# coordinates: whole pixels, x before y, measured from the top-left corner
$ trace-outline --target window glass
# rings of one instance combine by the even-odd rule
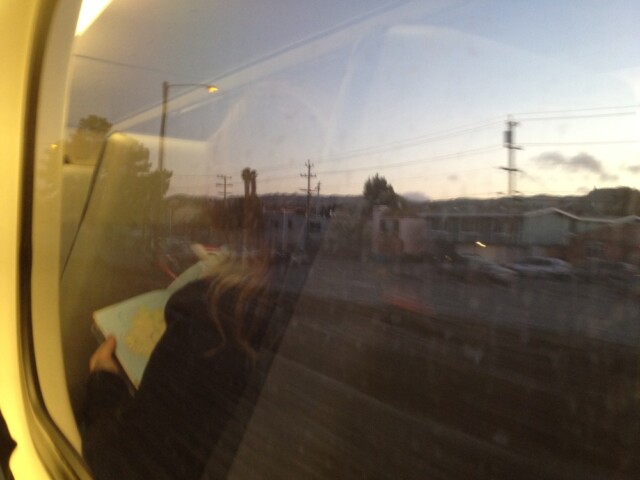
[[[636,26],[640,4],[625,0],[572,2],[331,0],[247,0],[239,2],[113,0],[86,31],[75,38],[62,172],[61,323],[67,380],[78,419],[87,401],[88,361],[99,343],[93,324],[102,309],[156,290],[174,293],[202,262],[227,253],[246,262],[265,257],[274,295],[253,372],[229,422],[201,455],[204,469],[233,478],[550,478],[636,478],[640,471],[639,311],[640,294],[640,193],[636,188],[640,167],[640,35]],[[629,265],[609,275],[592,260]],[[144,455],[163,456],[151,446]],[[155,321],[150,312],[140,325]]]

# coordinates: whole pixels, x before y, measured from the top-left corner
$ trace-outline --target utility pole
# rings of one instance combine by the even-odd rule
[[[316,200],[316,216],[318,216],[319,212],[320,194],[320,190],[321,182],[318,182],[316,188],[317,195]]]
[[[302,239],[303,243],[302,248],[306,251],[308,241],[309,231],[310,211],[311,191],[312,193],[311,184],[311,179],[317,176],[311,172],[313,165],[309,160],[304,164],[307,168],[307,173],[299,175],[307,178],[307,189],[301,189],[302,191],[306,191],[307,195],[306,213],[305,218],[304,230]]]
[[[307,168],[307,174],[299,174],[303,177],[307,178],[307,189],[301,189],[302,191],[306,191],[307,195],[306,216],[309,220],[310,212],[311,190],[311,178],[315,178],[317,176],[311,173],[311,169],[313,165],[309,160],[304,164]]]
[[[161,121],[159,139],[158,167],[159,172],[164,169],[164,161],[165,139],[166,126],[167,110],[169,87],[169,83],[167,81],[163,81],[162,86],[162,102]]]
[[[219,90],[216,86],[208,84],[181,83],[179,84],[170,84],[166,81],[163,81],[162,86],[162,102],[161,119],[159,139],[158,166],[158,170],[160,171],[164,170],[165,147],[165,140],[166,128],[168,109],[169,91],[171,87],[205,87],[209,93],[213,93]]]
[[[226,175],[221,175],[219,174],[215,177],[222,179],[222,183],[217,182],[216,185],[218,187],[222,187],[223,203],[223,210],[222,214],[223,230],[226,236],[229,221],[228,218],[229,214],[227,206],[227,189],[233,185],[227,182],[233,177]]]
[[[226,208],[227,198],[227,187],[231,187],[232,185],[231,183],[227,183],[227,180],[229,180],[233,177],[225,175],[224,175],[217,175],[217,179],[218,177],[224,181],[221,183],[216,183],[216,186],[221,187],[223,187],[222,193],[223,197],[223,201]]]
[[[508,167],[499,167],[508,172],[508,196],[513,197],[517,191],[516,190],[516,174],[519,170],[515,167],[515,150],[522,150],[522,147],[515,145],[515,133],[514,129],[519,125],[518,122],[514,121],[511,116],[509,116],[506,125],[506,129],[504,132],[504,146],[508,151]]]

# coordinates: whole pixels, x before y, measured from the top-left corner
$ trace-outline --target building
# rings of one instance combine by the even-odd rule
[[[454,252],[463,253],[481,253],[486,257],[499,262],[507,262],[521,255],[522,215],[502,213],[438,213],[421,215],[426,225],[427,249],[430,254],[437,258]]]
[[[532,255],[549,256],[577,262],[601,250],[603,257],[614,257],[637,264],[640,241],[640,217],[606,218],[580,217],[560,209],[551,207],[524,213],[460,213],[456,212],[422,213],[417,216],[404,216],[391,212],[385,207],[379,207],[373,213],[372,240],[372,253],[386,256],[415,254],[428,255],[437,258],[453,253],[478,253],[499,263],[509,263],[523,256]]]
[[[569,248],[569,259],[573,264],[578,264],[587,259],[597,259],[629,263],[640,267],[640,216],[628,216],[599,227],[576,235],[571,238]]]
[[[402,256],[409,257],[422,257],[427,251],[427,232],[424,219],[414,216],[409,216],[393,213],[385,206],[379,206],[374,209],[372,225],[372,254],[377,257],[385,258]]]
[[[277,210],[267,210],[263,214],[266,241],[271,245],[271,250],[275,252],[284,253],[290,253],[296,251],[305,251],[308,247],[307,242],[314,244],[318,243],[327,228],[327,218],[320,216],[310,216],[307,229],[307,218],[305,214],[305,209],[301,208],[284,207]]]
[[[596,229],[615,221],[614,219],[602,218],[580,217],[556,208],[547,208],[523,214],[523,222],[522,241],[524,245],[533,246],[569,246],[572,236]]]

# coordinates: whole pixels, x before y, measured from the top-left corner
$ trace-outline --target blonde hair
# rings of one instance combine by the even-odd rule
[[[218,345],[205,352],[205,356],[213,356],[230,342],[239,348],[254,364],[258,355],[257,346],[253,344],[254,338],[264,326],[263,322],[271,304],[268,289],[269,282],[268,259],[262,254],[246,254],[240,255],[230,255],[218,264],[215,272],[211,275],[212,281],[209,290],[209,303],[213,323],[220,336],[221,341]]]

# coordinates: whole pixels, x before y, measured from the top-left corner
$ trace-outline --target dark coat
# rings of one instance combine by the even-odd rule
[[[172,296],[165,309],[167,329],[152,354],[137,392],[131,396],[128,386],[121,377],[107,372],[95,372],[90,375],[82,429],[83,454],[95,477],[101,479],[179,479],[184,480],[200,478],[206,463],[236,411],[238,403],[248,382],[251,366],[248,357],[230,341],[214,355],[205,355],[222,340],[212,322],[207,292],[212,280],[201,280],[187,285]],[[223,309],[232,310],[233,299],[223,299]]]

